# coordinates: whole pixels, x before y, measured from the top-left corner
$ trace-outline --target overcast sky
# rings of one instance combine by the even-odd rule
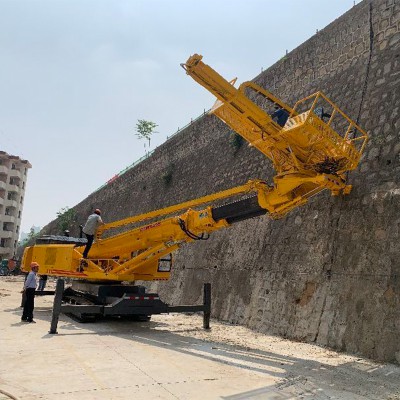
[[[28,160],[33,166],[28,175],[21,229],[27,233],[32,225],[43,226],[55,218],[61,208],[74,206],[116,174],[145,154],[144,144],[135,135],[135,126],[139,118],[159,124],[151,144],[152,149],[213,104],[213,96],[188,77],[180,66],[193,53],[203,54],[205,61],[227,79],[238,77],[238,83],[253,78],[281,58],[287,50],[292,50],[353,6],[353,0],[279,0],[200,0],[51,0],[0,0],[0,149]]]

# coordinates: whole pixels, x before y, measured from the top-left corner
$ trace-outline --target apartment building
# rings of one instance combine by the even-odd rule
[[[24,160],[17,156],[10,155],[3,151],[0,151],[0,259],[5,259],[13,257],[16,251],[20,227],[28,169],[31,168],[31,164],[26,160]]]

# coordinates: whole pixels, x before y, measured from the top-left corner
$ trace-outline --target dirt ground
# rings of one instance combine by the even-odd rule
[[[136,397],[144,399],[275,399],[400,399],[400,366],[388,364],[380,364],[354,356],[339,353],[320,347],[257,333],[245,328],[211,320],[211,331],[202,330],[202,316],[177,314],[153,316],[150,322],[109,321],[81,324],[61,315],[57,335],[49,335],[52,301],[52,297],[37,297],[35,307],[35,325],[21,322],[20,293],[23,277],[0,277],[0,399],[131,399]]]

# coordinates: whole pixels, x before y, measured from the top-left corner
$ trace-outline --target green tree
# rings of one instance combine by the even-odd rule
[[[30,229],[29,233],[28,233],[27,237],[18,243],[18,246],[26,246],[28,242],[30,242],[32,243],[37,236],[38,236],[40,232],[35,232],[35,228],[32,226]]]
[[[35,230],[33,226],[32,226],[27,236],[22,242],[21,244],[24,246],[29,242],[31,242],[38,236],[39,232],[35,232]]]
[[[155,129],[158,125],[152,121],[142,120],[139,119],[136,125],[136,135],[139,139],[143,139],[148,141],[148,145],[150,149],[150,144],[152,133],[156,133]],[[146,146],[146,141],[145,143],[145,148]]]
[[[38,232],[35,232],[35,230],[33,226],[30,229],[29,234],[28,232],[27,240],[29,241],[35,238],[38,234]]]
[[[58,226],[61,232],[63,232],[66,230],[68,230],[75,221],[75,217],[76,215],[75,210],[71,209],[68,207],[64,207],[57,212],[58,224]]]

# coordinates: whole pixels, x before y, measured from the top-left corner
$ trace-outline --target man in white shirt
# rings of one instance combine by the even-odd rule
[[[20,320],[31,323],[36,323],[33,319],[34,301],[35,295],[35,291],[37,284],[37,273],[39,269],[39,264],[35,262],[31,262],[31,270],[28,275],[26,281],[25,279],[24,287],[23,291],[25,292],[25,297],[26,299],[24,305],[23,314]]]
[[[101,215],[101,211],[98,209],[96,209],[93,214],[91,214],[88,218],[84,227],[83,228],[83,232],[87,238],[87,243],[84,250],[83,254],[83,258],[86,259],[88,256],[89,251],[92,245],[94,238],[94,236],[99,225],[103,225],[104,223],[100,215]]]

